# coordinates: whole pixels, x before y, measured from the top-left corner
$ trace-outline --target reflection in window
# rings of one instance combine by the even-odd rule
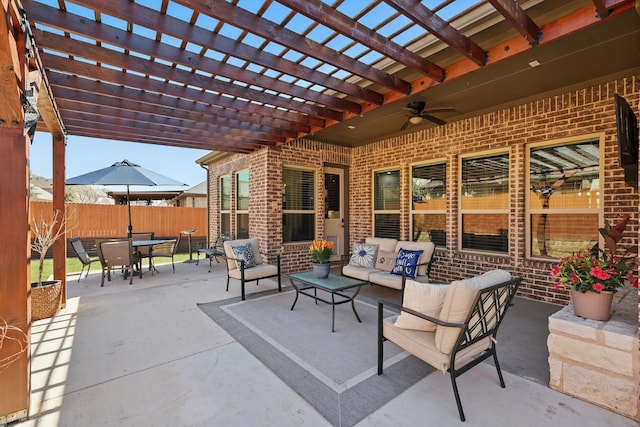
[[[249,238],[249,170],[244,170],[236,173],[236,234],[237,238]]]
[[[374,172],[374,236],[400,239],[400,170],[391,170]]]
[[[231,232],[231,179],[230,175],[220,176],[220,233]]]
[[[446,163],[412,166],[412,237],[414,241],[432,241],[439,247],[446,247]]]
[[[289,168],[283,168],[282,182],[283,236],[283,242],[312,241],[315,237],[315,175],[315,171]]]
[[[569,255],[581,250],[588,250],[598,243],[598,233],[600,198],[600,154],[599,139],[561,145],[532,147],[529,151],[529,179],[530,187],[528,192],[530,241],[529,252],[531,256],[554,258]]]
[[[461,169],[461,183],[460,206],[462,231],[461,242],[462,249],[508,253],[509,187],[509,153],[503,153],[484,157],[466,158],[462,160]]]

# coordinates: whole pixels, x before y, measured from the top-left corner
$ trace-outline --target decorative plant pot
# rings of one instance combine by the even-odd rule
[[[55,281],[43,281],[41,286],[39,286],[35,283],[32,284],[31,293],[31,302],[32,320],[38,320],[51,317],[60,311],[62,292],[62,285],[60,280]]]
[[[323,279],[328,277],[330,271],[331,265],[330,263],[313,263],[313,270],[316,278],[318,278]]]
[[[611,313],[611,309],[614,292],[608,291],[602,291],[599,293],[590,292],[582,293],[578,291],[572,290],[571,295],[574,311],[577,316],[592,320],[603,321],[609,320]]]

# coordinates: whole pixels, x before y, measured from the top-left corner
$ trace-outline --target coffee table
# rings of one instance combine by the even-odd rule
[[[304,272],[292,273],[287,276],[296,291],[296,296],[290,310],[293,310],[300,294],[309,296],[317,302],[319,301],[332,305],[332,332],[335,332],[335,306],[338,305],[351,302],[352,308],[357,320],[361,323],[361,320],[356,310],[354,301],[359,292],[361,287],[369,282],[332,274],[323,279],[316,278],[313,271],[308,271]],[[318,289],[327,292],[332,296],[330,300],[321,298],[317,294]],[[349,294],[342,292],[352,288],[357,288],[353,294]],[[313,293],[307,292],[313,288]]]

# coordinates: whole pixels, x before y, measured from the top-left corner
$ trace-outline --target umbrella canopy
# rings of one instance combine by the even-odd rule
[[[126,185],[127,189],[127,201],[129,217],[129,224],[128,228],[130,237],[133,229],[131,218],[130,193],[129,185],[136,185],[155,186],[159,185],[168,186],[188,186],[178,181],[147,169],[125,159],[121,162],[117,162],[108,167],[71,178],[66,181],[66,185]]]

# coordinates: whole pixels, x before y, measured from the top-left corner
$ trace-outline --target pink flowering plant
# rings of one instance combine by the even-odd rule
[[[552,268],[551,274],[557,281],[554,285],[556,289],[565,288],[585,293],[590,292],[599,293],[603,291],[615,291],[624,286],[626,281],[638,288],[638,281],[634,274],[637,268],[635,263],[637,251],[635,247],[627,249],[622,256],[617,254],[617,243],[621,240],[623,231],[629,219],[628,215],[612,228],[607,221],[604,228],[598,229],[604,238],[607,251],[598,250],[594,251],[583,251],[573,255],[560,258],[560,263]]]

